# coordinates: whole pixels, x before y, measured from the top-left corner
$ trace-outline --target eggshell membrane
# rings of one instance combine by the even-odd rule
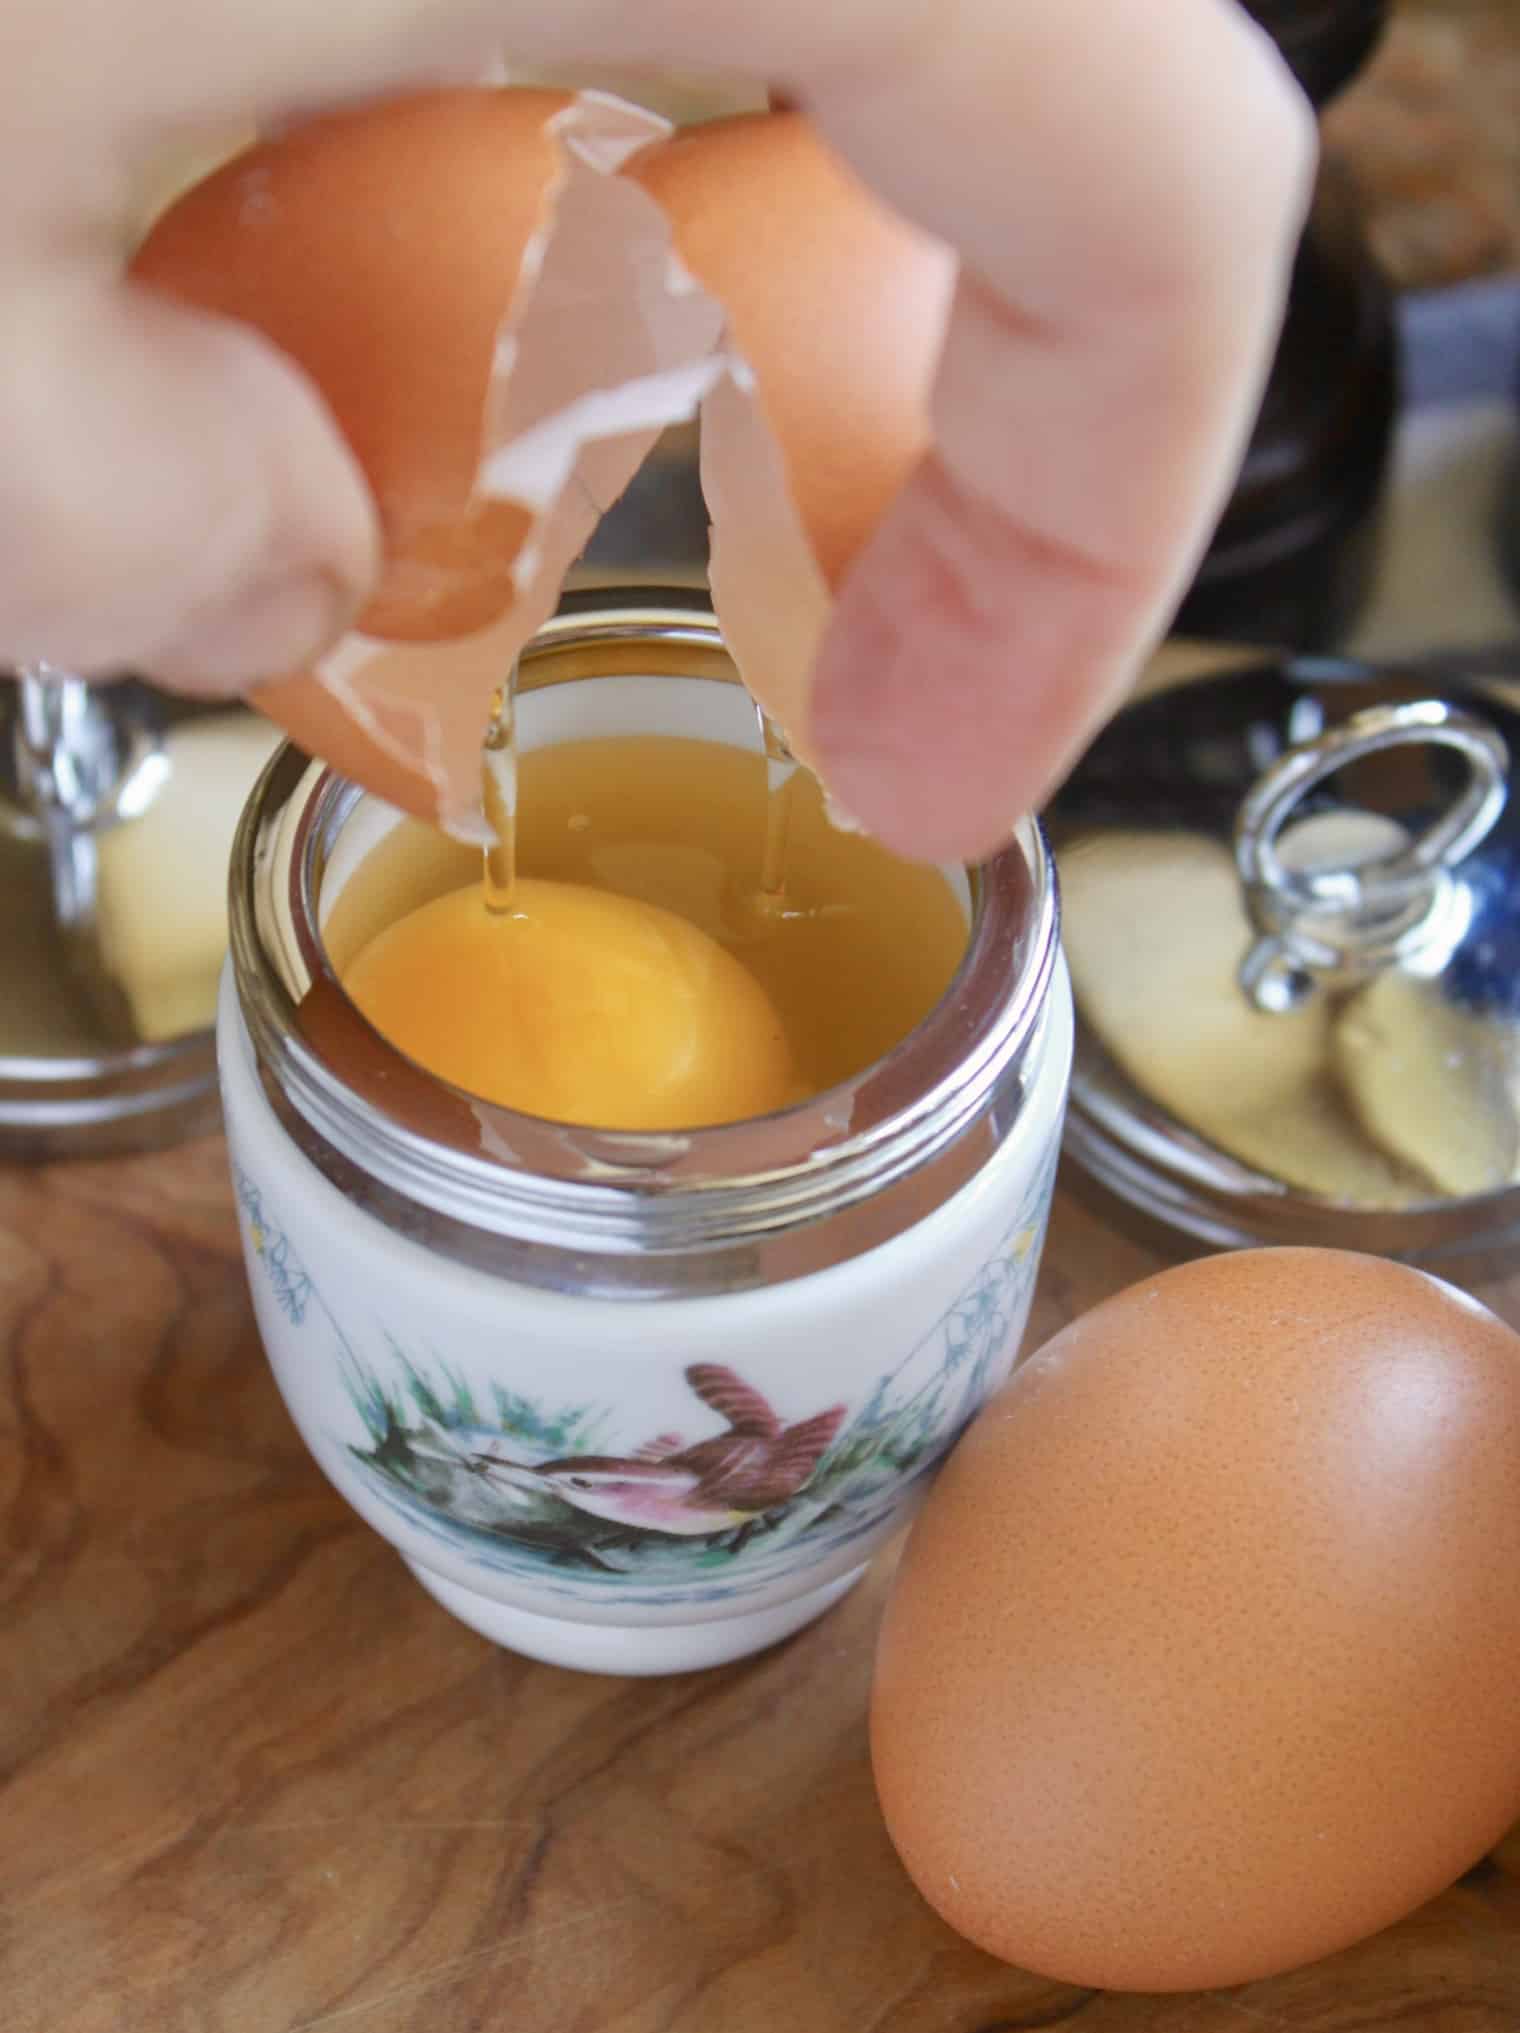
[[[862,185],[799,113],[783,112],[716,120],[655,145],[634,160],[629,170],[667,209],[682,262],[724,306],[735,364],[707,397],[702,412],[702,479],[712,521],[711,581],[716,612],[746,683],[806,753],[808,680],[834,593],[931,441],[929,402],[954,289],[956,259],[947,247],[902,221]]]
[[[886,1825],[915,1883],[951,1925],[1000,1957],[1066,1982],[1151,1992],[1236,1984],[1301,1964],[1360,1939],[1407,1913],[1476,1862],[1520,1812],[1520,1338],[1472,1300],[1412,1269],[1368,1257],[1318,1250],[1260,1250],[1202,1259],[1135,1286],[1076,1322],[1017,1370],[956,1449],[910,1536],[882,1628],[871,1711],[872,1756]]]
[[[470,840],[489,837],[479,809],[480,753],[494,695],[524,645],[553,611],[570,566],[667,424],[689,418],[721,369],[721,314],[672,256],[669,224],[657,204],[618,171],[627,157],[669,131],[664,121],[602,95],[463,87],[343,114],[268,142],[190,193],[160,222],[134,266],[138,280],[261,329],[315,381],[364,467],[380,506],[388,557],[380,590],[358,625],[308,672],[273,675],[252,697],[302,745],[395,804]]]

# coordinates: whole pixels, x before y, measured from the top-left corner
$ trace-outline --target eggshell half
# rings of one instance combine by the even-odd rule
[[[1309,1961],[1383,1928],[1452,1882],[1520,1815],[1520,1338],[1474,1302],[1413,1268],[1321,1250],[1267,1250],[1209,1257],[1135,1286],[1076,1322],[1019,1369],[958,1446],[911,1534],[881,1632],[870,1725],[877,1786],[890,1833],[917,1885],[952,1926],[1004,1959],[1073,1983],[1153,1992],[1235,1984]]]
[[[203,309],[256,327],[314,380],[372,486],[385,534],[385,576],[359,626],[374,637],[426,641],[472,632],[500,615],[513,599],[511,568],[531,520],[521,504],[479,500],[475,488],[494,351],[516,295],[525,252],[545,226],[559,163],[551,122],[571,101],[568,93],[455,89],[414,95],[316,120],[257,144],[188,190],[160,219],[132,263],[135,278]]]
[[[187,194],[161,218],[132,265],[137,281],[256,327],[313,379],[365,470],[380,509],[386,550],[383,580],[357,628],[310,672],[274,675],[253,697],[306,747],[393,801],[468,838],[479,838],[480,750],[493,696],[522,647],[553,610],[569,566],[666,425],[690,416],[719,371],[720,314],[672,257],[670,227],[659,207],[619,170],[627,157],[669,131],[664,122],[604,95],[464,87],[356,109],[267,140]]]
[[[866,189],[799,113],[746,114],[693,128],[640,154],[629,170],[669,213],[680,258],[724,308],[733,363],[703,403],[702,480],[712,520],[711,582],[716,612],[745,682],[806,754],[808,680],[834,593],[930,442],[930,397],[954,290],[956,259],[947,247],[905,222]]]

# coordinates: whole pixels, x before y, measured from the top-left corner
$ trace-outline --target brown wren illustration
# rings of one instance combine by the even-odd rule
[[[473,1462],[486,1476],[547,1489],[578,1510],[633,1530],[680,1536],[714,1535],[746,1526],[797,1497],[806,1487],[844,1420],[846,1408],[839,1404],[794,1424],[783,1424],[765,1398],[727,1366],[703,1363],[688,1367],[684,1378],[699,1399],[727,1422],[725,1431],[687,1446],[679,1436],[663,1435],[627,1456],[570,1456],[533,1465],[509,1463],[493,1455],[476,1455]]]

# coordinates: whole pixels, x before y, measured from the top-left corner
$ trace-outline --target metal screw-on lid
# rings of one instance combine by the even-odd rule
[[[1520,753],[1520,719],[1500,683],[1451,683],[1322,659],[1257,664],[1154,693],[1123,713],[1090,749],[1047,815],[1059,865],[1080,1029],[1068,1134],[1072,1155],[1110,1190],[1176,1229],[1213,1244],[1316,1241],[1420,1259],[1520,1243],[1520,810],[1506,798],[1510,755]]]

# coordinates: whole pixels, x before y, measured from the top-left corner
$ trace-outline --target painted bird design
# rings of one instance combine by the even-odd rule
[[[762,1394],[726,1366],[706,1363],[688,1366],[684,1378],[696,1396],[726,1422],[722,1432],[689,1445],[678,1435],[663,1434],[628,1456],[572,1456],[532,1465],[509,1464],[494,1456],[476,1456],[476,1464],[486,1475],[530,1479],[578,1510],[628,1529],[680,1536],[706,1536],[744,1528],[803,1492],[844,1420],[846,1408],[840,1404],[798,1422],[784,1425]]]

